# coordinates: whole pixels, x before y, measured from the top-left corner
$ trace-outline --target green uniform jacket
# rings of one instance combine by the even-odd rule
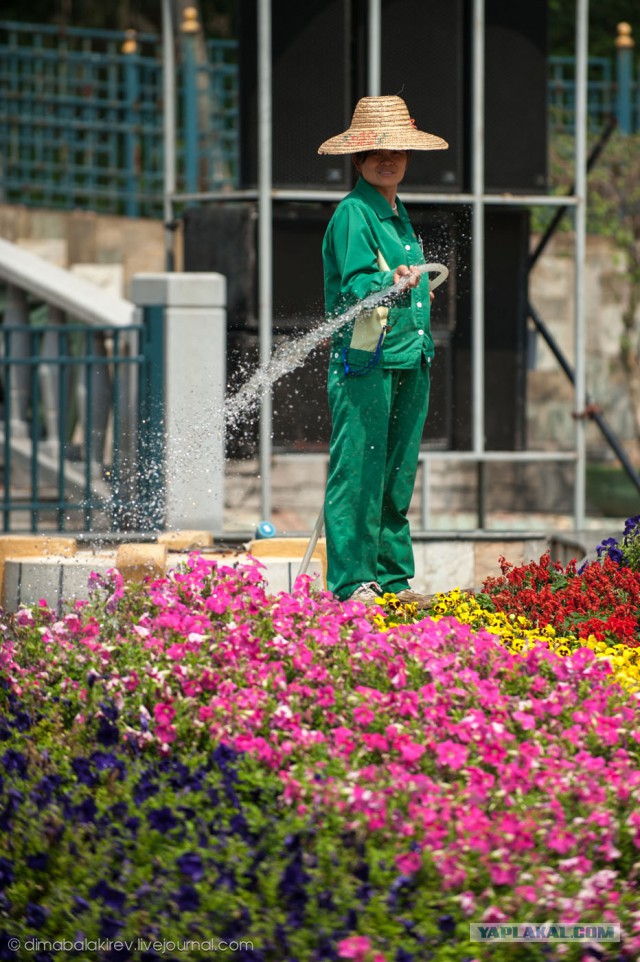
[[[354,303],[373,293],[387,289],[393,284],[393,272],[400,263],[411,266],[425,263],[422,250],[402,202],[397,200],[398,215],[394,214],[389,203],[376,188],[361,177],[355,187],[339,204],[326,230],[323,246],[323,257],[325,284],[325,304],[328,315],[337,316]],[[433,357],[434,347],[430,329],[430,302],[428,277],[425,272],[418,286],[390,300],[387,334],[382,347],[380,363],[383,368],[408,369],[419,367],[425,358]],[[331,365],[343,365],[343,349],[349,348],[353,329],[353,320],[332,336]],[[365,351],[348,350],[348,360],[362,367],[370,356]],[[391,270],[380,270],[378,263],[379,251]]]

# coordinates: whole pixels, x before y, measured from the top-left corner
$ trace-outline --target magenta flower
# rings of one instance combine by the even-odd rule
[[[337,949],[339,958],[356,960],[354,962],[365,962],[367,954],[371,948],[371,941],[365,936],[351,936],[338,943]]]
[[[446,739],[435,746],[435,752],[438,762],[449,767],[454,770],[458,770],[463,767],[466,763],[468,755],[468,751],[466,747],[450,739]]]

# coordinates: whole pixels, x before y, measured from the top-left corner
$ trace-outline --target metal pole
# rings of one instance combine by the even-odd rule
[[[258,126],[259,152],[258,197],[259,325],[260,363],[263,367],[269,362],[272,352],[272,306],[273,294],[272,261],[272,111],[271,80],[271,0],[259,0],[258,9],[258,87],[259,117]],[[260,465],[262,518],[269,520],[271,513],[272,398],[270,392],[265,391],[261,402],[260,423]]]
[[[175,152],[176,132],[175,99],[175,67],[174,24],[172,8],[172,0],[162,0],[163,48],[163,103],[164,125],[164,174],[163,213],[165,229],[165,265],[167,271],[172,271],[175,265],[173,219],[173,196],[176,191],[176,167]]]
[[[184,12],[184,19],[181,26],[183,61],[182,75],[183,79],[183,120],[185,187],[187,193],[196,192],[198,188],[199,154],[198,105],[198,76],[196,46],[199,27],[195,7],[187,7]]]
[[[616,48],[616,72],[617,90],[616,105],[618,121],[621,133],[629,135],[632,131],[632,102],[633,56],[634,41],[632,37],[632,29],[629,23],[622,22],[617,25],[618,34],[615,42]]]
[[[369,0],[368,11],[368,96],[379,96],[381,81],[381,0]]]
[[[484,179],[485,129],[485,9],[484,0],[473,0],[473,56],[472,165],[473,222],[472,241],[472,444],[474,453],[482,453],[484,449],[485,423],[484,388],[484,253],[485,238]],[[484,483],[478,483],[478,506],[479,522],[484,523],[484,506],[481,502],[484,496]],[[484,472],[484,462],[480,469]]]
[[[588,16],[588,0],[578,0],[576,8],[576,50],[575,141],[575,195],[576,199],[575,218],[575,397],[576,423],[576,469],[574,511],[574,524],[577,531],[584,528],[586,496],[586,417],[580,416],[586,410],[585,317],[586,210],[587,98]]]

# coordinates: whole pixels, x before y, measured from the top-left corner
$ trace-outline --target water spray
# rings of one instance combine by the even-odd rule
[[[407,275],[389,288],[369,295],[349,308],[338,317],[328,319],[307,333],[281,346],[266,365],[259,368],[249,379],[225,404],[224,419],[226,426],[235,425],[242,414],[252,409],[277,380],[299,367],[314,348],[362,312],[370,310],[391,299],[407,290]],[[419,273],[436,273],[435,277],[430,280],[430,290],[433,291],[447,279],[449,272],[447,266],[431,263],[417,266]]]

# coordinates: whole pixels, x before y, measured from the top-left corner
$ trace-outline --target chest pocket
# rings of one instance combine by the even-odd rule
[[[387,307],[378,306],[372,310],[363,312],[356,317],[349,348],[374,353],[380,349],[386,335],[389,311]],[[383,254],[378,249],[377,258],[378,266],[381,271],[390,271]]]

